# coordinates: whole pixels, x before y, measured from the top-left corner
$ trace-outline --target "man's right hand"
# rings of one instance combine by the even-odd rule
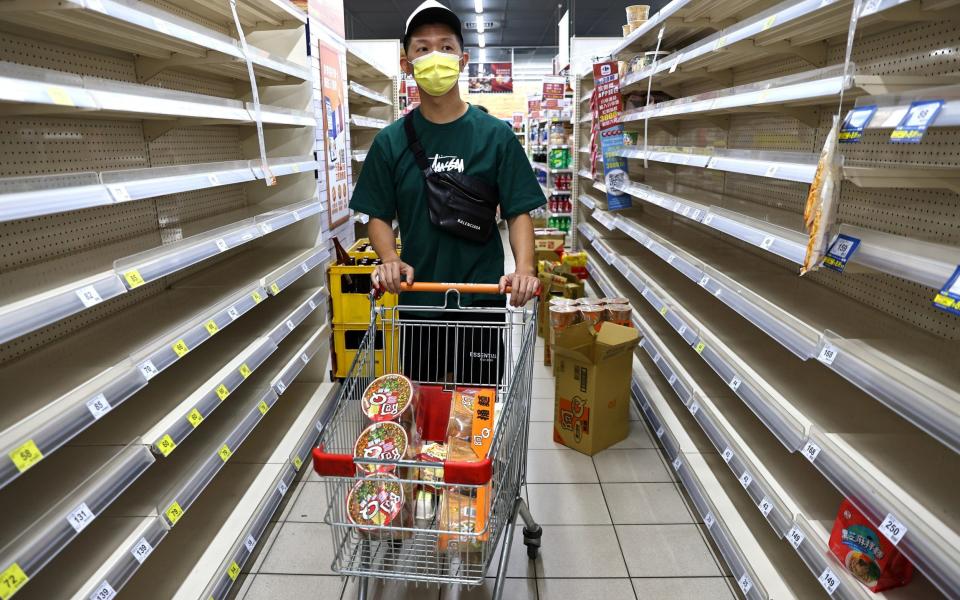
[[[398,259],[385,262],[377,266],[372,276],[372,281],[374,288],[378,289],[382,288],[391,293],[398,294],[400,291],[401,282],[405,282],[409,285],[414,284],[414,268]]]

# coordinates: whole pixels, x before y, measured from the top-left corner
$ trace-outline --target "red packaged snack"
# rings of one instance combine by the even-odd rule
[[[845,499],[841,505],[829,541],[830,549],[850,573],[872,591],[875,592],[905,585],[912,579],[914,567],[896,548],[891,541],[884,536],[870,522],[852,503]]]

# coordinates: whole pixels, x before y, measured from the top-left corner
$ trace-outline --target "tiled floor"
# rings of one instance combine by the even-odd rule
[[[518,530],[511,552],[503,600],[679,600],[735,598],[733,582],[707,541],[705,530],[688,509],[681,489],[642,420],[634,412],[629,438],[592,458],[552,442],[553,381],[547,368],[542,367],[542,345],[538,342],[528,459],[527,495],[534,515],[544,528],[541,557],[529,562]],[[355,581],[345,582],[330,572],[332,555],[330,532],[323,523],[324,485],[312,476],[299,483],[249,570],[238,584],[238,600],[356,599]],[[375,582],[371,588],[370,600],[483,600],[491,597],[493,578],[482,587],[453,589]],[[491,578],[497,574],[498,552],[488,573]]]

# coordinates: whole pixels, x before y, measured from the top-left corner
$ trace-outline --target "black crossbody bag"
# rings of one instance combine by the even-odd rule
[[[413,111],[404,118],[404,126],[409,147],[424,177],[427,188],[427,203],[430,220],[433,225],[453,235],[479,243],[487,242],[496,224],[496,210],[499,203],[499,189],[478,178],[455,172],[434,172],[428,162],[423,148],[415,132],[413,122]]]

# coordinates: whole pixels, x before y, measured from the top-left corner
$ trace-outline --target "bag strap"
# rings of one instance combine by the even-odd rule
[[[415,110],[408,113],[404,118],[404,127],[408,143],[408,147],[414,155],[416,162],[421,171],[425,173],[429,170],[427,159],[421,143],[415,132],[413,119]]]

